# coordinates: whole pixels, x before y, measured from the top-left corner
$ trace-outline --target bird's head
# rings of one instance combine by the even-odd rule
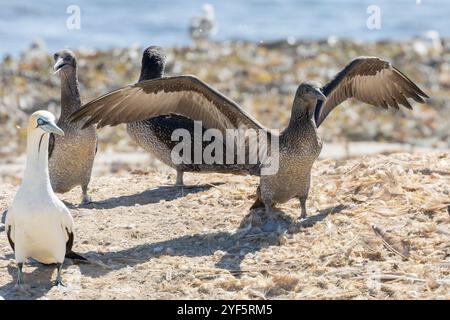
[[[203,14],[206,18],[213,19],[214,19],[215,12],[214,8],[212,4],[207,3],[203,5],[202,10]]]
[[[67,49],[63,49],[55,53],[53,57],[55,62],[54,67],[55,73],[60,72],[65,72],[76,71],[76,68],[77,64],[75,54],[71,51]]]
[[[315,81],[308,81],[301,83],[298,88],[296,94],[296,98],[299,98],[305,100],[326,100],[326,96],[322,93],[321,88],[322,87],[320,83]]]
[[[162,47],[156,46],[150,46],[144,50],[142,60],[141,73],[139,81],[149,80],[162,77],[164,73],[166,58],[165,52]]]
[[[298,108],[300,113],[307,113],[308,117],[312,117],[318,100],[326,100],[326,96],[323,93],[321,89],[321,84],[315,81],[307,81],[300,84],[296,92],[294,100],[294,108]]]
[[[56,123],[55,116],[51,113],[47,111],[42,110],[34,112],[30,117],[28,124],[28,133],[35,130],[44,131],[40,133],[53,133],[59,135],[64,136],[63,130],[58,127]]]

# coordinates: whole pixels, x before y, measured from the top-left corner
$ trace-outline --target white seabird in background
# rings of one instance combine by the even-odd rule
[[[56,125],[54,115],[46,111],[37,111],[30,116],[27,129],[27,158],[26,167],[21,185],[6,216],[5,227],[9,243],[14,251],[18,269],[17,286],[23,284],[23,263],[30,257],[44,264],[56,264],[58,269],[55,285],[62,285],[61,278],[61,271],[65,256],[74,259],[87,260],[71,251],[73,243],[73,218],[64,203],[57,198],[53,191],[50,183],[48,167],[48,154],[49,134],[65,135],[63,131]]]
[[[202,15],[193,17],[190,22],[189,28],[189,32],[191,37],[194,41],[203,40],[208,40],[212,36],[216,34],[218,30],[216,21],[215,20],[215,11],[213,5],[207,3],[203,5],[202,10]]]

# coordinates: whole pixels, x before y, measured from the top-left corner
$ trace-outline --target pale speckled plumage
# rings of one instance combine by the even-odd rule
[[[322,142],[317,132],[313,119],[306,117],[298,119],[296,124],[288,127],[280,134],[279,141],[279,171],[274,175],[261,175],[260,183],[259,198],[268,210],[277,203],[284,203],[293,198],[297,198],[301,201],[306,201],[308,195],[311,179],[311,170],[312,166],[319,155],[322,148]]]
[[[173,163],[170,155],[171,151],[167,147],[157,136],[152,128],[149,128],[149,124],[142,121],[138,121],[127,124],[127,131],[130,136],[138,145],[161,161],[168,166],[172,167],[176,169],[176,167]]]
[[[92,169],[97,147],[97,136],[95,126],[90,126],[82,130],[80,123],[71,123],[67,120],[71,113],[79,109],[81,106],[80,96],[78,86],[76,60],[74,54],[68,50],[63,50],[55,54],[55,60],[62,58],[65,64],[59,71],[61,79],[61,114],[58,120],[57,124],[65,133],[65,137],[57,136],[52,136],[51,145],[49,152],[49,164],[50,178],[54,191],[58,193],[65,193],[77,186],[81,186],[83,197],[82,203],[87,203],[91,201],[88,195],[88,185],[90,181]]]

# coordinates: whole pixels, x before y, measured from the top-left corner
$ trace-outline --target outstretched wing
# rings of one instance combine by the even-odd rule
[[[77,121],[85,119],[84,127],[94,124],[99,128],[109,125],[114,126],[118,124],[144,120],[162,115],[177,114],[193,120],[202,121],[203,127],[219,129],[223,132],[227,129],[244,128],[261,129],[262,125],[252,117],[236,103],[195,76],[182,76],[162,78],[145,81],[113,91],[88,103],[70,117],[70,121]]]
[[[389,62],[376,57],[358,57],[351,62],[335,76],[335,78],[322,88],[323,93],[327,96],[327,100],[318,102],[315,111],[315,117],[317,128],[322,123],[330,112],[341,103],[350,98],[354,98],[358,100],[375,106],[379,106],[385,108],[392,107],[398,109],[400,104],[409,109],[413,109],[408,101],[409,97],[419,103],[425,103],[424,98],[429,98],[426,94],[404,74],[396,68]]]

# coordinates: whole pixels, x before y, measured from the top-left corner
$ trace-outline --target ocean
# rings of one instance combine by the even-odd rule
[[[94,48],[125,47],[135,44],[147,45],[154,44],[165,46],[185,45],[191,42],[187,29],[191,17],[199,14],[205,1],[197,0],[160,0],[100,1],[77,0],[64,1],[50,0],[30,1],[0,0],[0,57],[6,54],[17,55],[34,40],[41,39],[50,52],[64,47],[75,48],[83,47]],[[446,0],[274,0],[229,0],[225,1],[211,0],[207,2],[214,6],[218,30],[214,40],[244,39],[259,42],[286,38],[297,39],[317,39],[332,36],[351,38],[362,41],[370,41],[382,39],[402,39],[420,35],[430,30],[437,30],[441,36],[450,36],[450,1]],[[73,11],[67,14],[67,8],[74,4],[80,11],[79,28],[69,29],[66,24]],[[368,29],[366,21],[373,13],[373,4],[379,9],[380,19],[379,29]]]

